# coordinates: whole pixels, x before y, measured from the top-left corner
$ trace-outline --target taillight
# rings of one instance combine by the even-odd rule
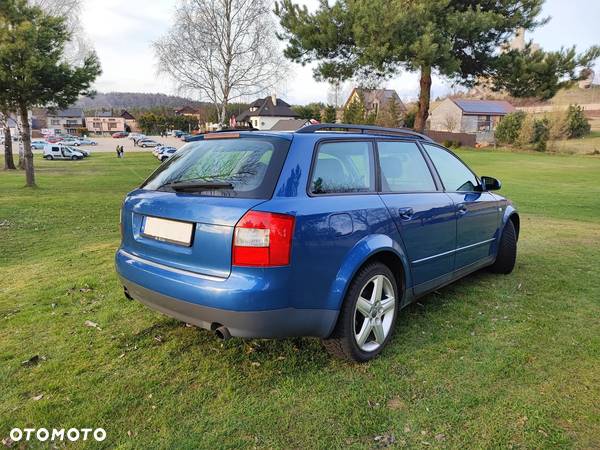
[[[233,245],[233,265],[240,266],[254,266],[263,267],[288,265],[290,261],[292,238],[295,220],[294,216],[256,211],[248,211],[239,221],[235,227]]]

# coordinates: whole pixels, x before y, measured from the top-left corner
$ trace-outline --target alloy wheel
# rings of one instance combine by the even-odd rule
[[[354,337],[358,346],[362,351],[369,352],[377,350],[385,341],[391,330],[396,310],[396,303],[393,286],[390,280],[384,275],[376,275],[369,280],[362,288],[355,306],[354,315]]]

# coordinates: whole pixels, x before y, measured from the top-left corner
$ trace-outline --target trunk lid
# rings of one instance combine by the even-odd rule
[[[134,255],[166,266],[201,274],[225,278],[229,276],[231,269],[231,258],[233,231],[236,224],[246,212],[264,201],[260,199],[201,196],[193,194],[140,190],[130,193],[123,206],[122,217],[123,230],[122,249]],[[144,234],[147,217],[178,221],[192,224],[190,245],[167,242]]]

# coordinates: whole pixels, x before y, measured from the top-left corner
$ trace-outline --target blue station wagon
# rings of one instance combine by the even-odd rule
[[[236,131],[212,133],[195,137],[163,164],[142,185],[127,195],[121,210],[122,243],[116,254],[116,268],[127,296],[169,316],[215,332],[218,337],[274,338],[296,336],[318,336],[333,355],[355,361],[366,361],[378,355],[393,335],[395,322],[402,308],[424,295],[488,265],[493,272],[508,274],[514,269],[520,220],[511,202],[494,192],[500,188],[500,181],[490,177],[479,177],[454,154],[425,136],[409,130],[338,124],[309,125],[295,132]]]

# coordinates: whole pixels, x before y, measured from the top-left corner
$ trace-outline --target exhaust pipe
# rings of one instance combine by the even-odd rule
[[[223,340],[227,340],[231,338],[231,335],[227,327],[223,326],[220,326],[214,330],[217,337]]]
[[[127,287],[123,286],[124,296],[129,300],[133,300],[133,299],[129,293]]]

